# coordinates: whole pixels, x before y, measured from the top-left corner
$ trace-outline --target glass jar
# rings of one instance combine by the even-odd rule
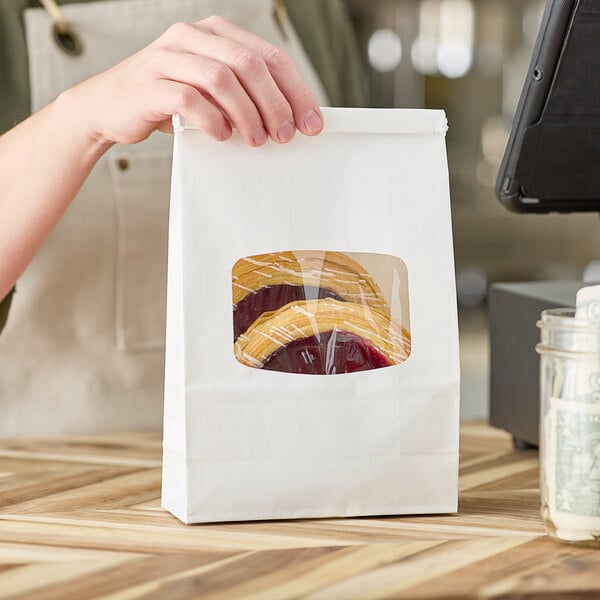
[[[541,331],[541,341],[535,348],[540,355],[540,467],[541,513],[545,527],[551,536],[570,542],[600,547],[600,325],[575,318],[575,309],[563,309],[545,310],[537,324]]]

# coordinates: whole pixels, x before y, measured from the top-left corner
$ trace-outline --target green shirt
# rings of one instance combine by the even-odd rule
[[[285,0],[288,15],[295,28],[308,56],[320,78],[333,106],[365,106],[365,92],[361,66],[361,59],[350,20],[347,14],[345,6],[341,0]],[[30,96],[26,42],[22,16],[25,8],[41,6],[37,0],[0,0],[0,134],[28,116],[30,109]],[[0,332],[6,323],[13,290],[0,303]],[[92,0],[61,0],[58,4],[65,4]]]

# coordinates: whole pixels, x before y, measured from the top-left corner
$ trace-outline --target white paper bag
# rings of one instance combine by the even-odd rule
[[[442,110],[324,109],[325,131],[314,139],[298,135],[286,146],[269,142],[261,148],[248,148],[239,137],[219,144],[176,117],[169,243],[163,483],[162,505],[185,523],[263,519],[455,512],[457,504],[459,370],[457,323],[448,180],[444,139],[447,123]],[[296,292],[303,286],[308,300],[269,308],[240,336],[234,350],[234,321],[241,313],[242,295],[265,294],[271,304],[273,289]],[[349,352],[367,349],[384,362],[355,372],[344,372],[341,339]],[[309,362],[324,348],[322,374],[292,372],[302,356]],[[259,358],[243,363],[252,339],[272,345]],[[319,279],[331,276],[334,280],[324,299]],[[351,308],[361,314],[358,326],[344,316]],[[307,333],[294,315],[314,331]],[[273,275],[273,286],[262,285]],[[369,284],[376,292],[363,292]]]

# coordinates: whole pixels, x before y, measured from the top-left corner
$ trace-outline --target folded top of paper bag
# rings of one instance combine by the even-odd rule
[[[391,133],[414,134],[438,134],[445,135],[447,128],[447,119],[443,110],[418,109],[405,109],[357,108],[321,107],[325,123],[324,132],[329,133],[341,132],[348,133]],[[174,131],[181,131],[189,129],[197,129],[199,128],[179,115],[174,115],[173,120]]]

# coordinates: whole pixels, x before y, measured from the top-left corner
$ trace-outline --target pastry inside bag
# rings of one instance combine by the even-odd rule
[[[252,367],[292,373],[317,374],[340,374],[401,364],[410,354],[410,335],[407,329],[391,316],[390,307],[376,281],[362,265],[347,253],[314,251],[270,253],[241,259],[234,265],[232,273],[235,355],[238,362]],[[397,259],[397,270],[405,272],[405,265]],[[404,306],[405,317],[408,324],[408,306]],[[363,260],[373,260],[372,256],[365,254]],[[382,256],[383,261],[392,257]]]
[[[324,109],[325,131],[313,139],[298,134],[290,144],[248,148],[238,136],[218,144],[179,118],[175,118],[175,145],[170,212],[163,483],[163,505],[185,522],[443,512],[456,510],[458,443],[458,341],[445,141],[446,122],[443,112],[419,110]]]

